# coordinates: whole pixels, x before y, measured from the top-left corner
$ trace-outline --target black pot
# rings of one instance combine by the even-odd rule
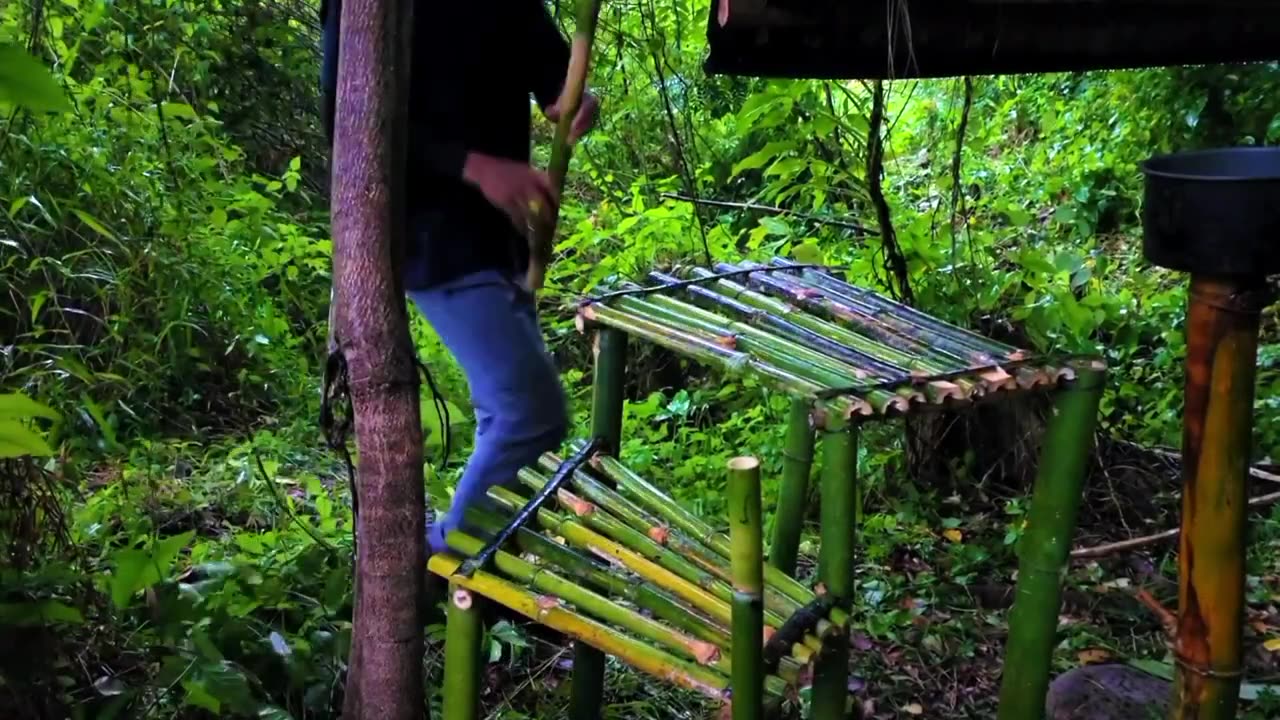
[[[1145,257],[1151,262],[1162,267],[1204,275],[1257,277],[1280,273],[1280,147],[1245,147],[1181,153],[1154,157],[1142,164],[1145,180],[1143,215]]]

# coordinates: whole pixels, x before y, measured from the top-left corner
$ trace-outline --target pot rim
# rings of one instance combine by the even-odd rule
[[[1255,183],[1260,184],[1280,181],[1280,146],[1239,146],[1162,154],[1151,157],[1140,164],[1142,172],[1148,177],[1191,182],[1242,183]],[[1246,155],[1263,155],[1274,156],[1273,168],[1269,168],[1270,173],[1262,175],[1200,174],[1177,169],[1186,161],[1213,156],[1226,157]]]

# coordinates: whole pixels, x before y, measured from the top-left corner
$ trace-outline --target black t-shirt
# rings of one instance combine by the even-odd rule
[[[570,48],[541,0],[519,0],[435,2],[415,2],[405,170],[407,230],[404,276],[407,289],[426,289],[476,271],[494,269],[521,275],[528,264],[527,239],[514,228],[508,217],[461,177],[465,155],[473,151],[527,163],[530,151],[530,94],[543,109],[555,102],[565,80]],[[332,129],[337,83],[338,29],[342,0],[323,0],[324,56],[321,77],[325,130]]]

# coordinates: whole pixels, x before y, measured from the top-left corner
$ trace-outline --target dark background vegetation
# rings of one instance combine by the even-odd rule
[[[317,123],[318,27],[310,0],[31,0],[0,4],[0,41],[22,45],[56,73],[75,109],[55,115],[0,109],[0,391],[26,393],[61,412],[49,430],[58,457],[0,461],[0,717],[335,717],[350,630],[350,513],[340,463],[326,452],[316,425],[330,277],[325,146]],[[605,4],[592,83],[603,101],[602,126],[577,149],[543,320],[581,422],[587,409],[588,345],[572,328],[571,300],[612,277],[641,277],[653,264],[785,255],[849,266],[851,280],[904,295],[929,312],[1038,350],[1102,352],[1113,367],[1079,542],[1086,545],[1156,532],[1176,525],[1177,465],[1139,448],[1179,443],[1184,279],[1145,265],[1140,255],[1138,163],[1153,153],[1208,146],[1280,142],[1280,68],[1275,64],[912,82],[778,82],[705,76],[704,2],[637,0]],[[1015,406],[988,416],[874,430],[861,450],[868,514],[860,556],[856,690],[874,717],[992,717],[1013,561],[1039,427],[1036,406]],[[759,454],[776,479],[784,404],[756,388],[646,349],[635,353],[623,456],[701,514],[721,513],[723,461],[742,450]],[[1073,566],[1057,660],[1060,670],[1109,658],[1168,662],[1155,621],[1130,596],[1139,585],[1170,601],[1171,544]],[[491,629],[487,708],[501,718],[545,717],[563,702],[568,654],[551,640],[506,622]],[[1265,508],[1254,516],[1250,562],[1249,681],[1277,681],[1280,515]],[[455,408],[455,455],[443,463],[436,413],[427,412],[430,495],[444,502],[470,433],[465,382],[427,326],[414,316],[419,349]],[[608,716],[668,718],[704,713],[696,700],[614,666],[610,674]],[[1280,339],[1274,310],[1266,316],[1257,401],[1256,460],[1267,463],[1280,440]],[[1252,717],[1276,717],[1276,697],[1253,685]],[[429,687],[437,687],[440,628],[430,628]],[[550,127],[538,120],[536,158],[544,164]],[[879,137],[884,162],[867,163]]]

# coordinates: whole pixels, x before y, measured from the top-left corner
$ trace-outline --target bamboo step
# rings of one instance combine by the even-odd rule
[[[513,543],[495,553],[491,563],[468,576],[458,573],[465,559],[476,556],[519,508],[549,481],[562,459],[547,453],[536,468],[526,468],[519,476],[528,495],[496,487],[488,495],[501,512],[472,511],[466,517],[466,532],[455,532],[447,538],[451,552],[434,555],[427,568],[460,589],[477,594],[605,653],[661,681],[693,690],[714,699],[726,700],[734,654],[731,629],[733,591],[728,536],[682,508],[656,486],[614,458],[599,455],[574,473],[549,503],[512,537]],[[760,639],[768,659],[766,691],[773,698],[794,697],[814,660],[833,642],[846,643],[847,614],[831,607],[813,590],[767,564],[764,568],[764,632]]]

